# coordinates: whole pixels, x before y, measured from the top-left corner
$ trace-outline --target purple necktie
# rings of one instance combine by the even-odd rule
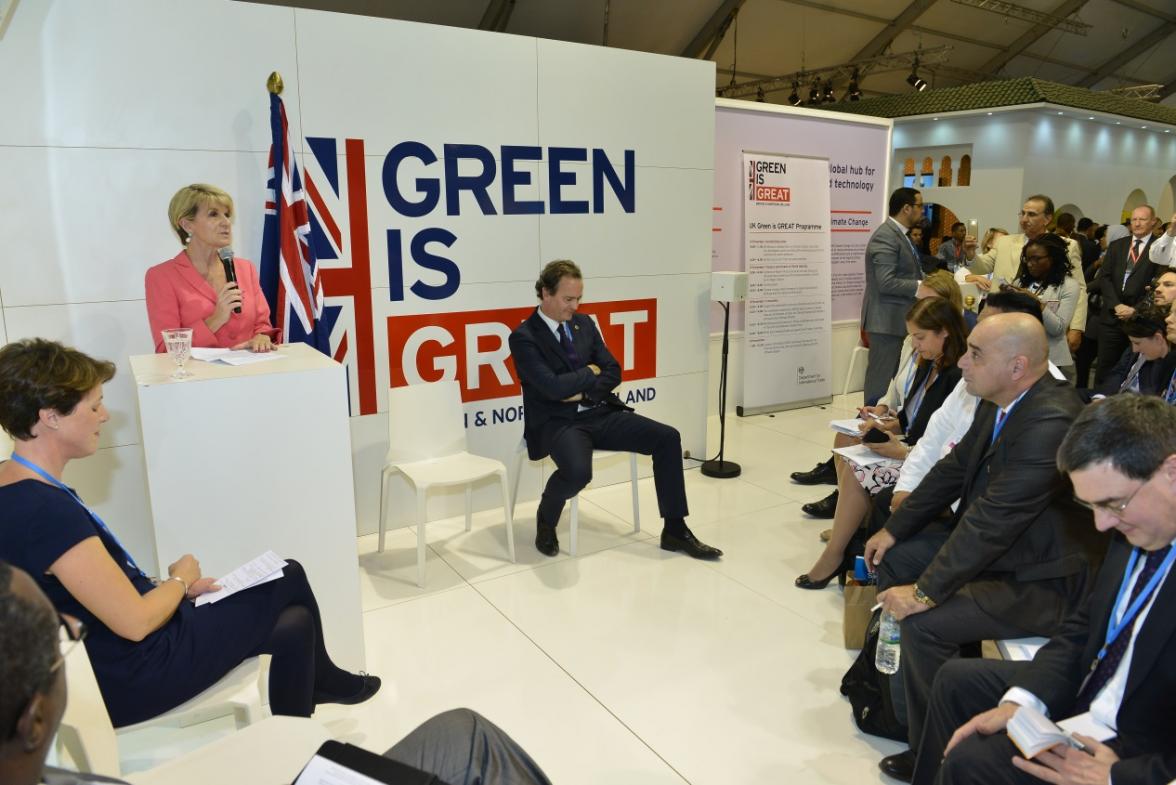
[[[560,344],[563,349],[572,368],[577,370],[585,366],[574,346],[574,344],[570,336],[570,328],[568,322],[563,322],[558,329]]]
[[[1138,613],[1119,634],[1108,648],[1106,653],[1079,694],[1071,716],[1083,713],[1089,710],[1090,704],[1116,673],[1131,640],[1133,628],[1138,617]],[[1143,567],[1133,585],[1126,607],[1130,607],[1148,583],[1166,556],[1171,545],[1148,553]],[[1112,608],[1112,619],[1116,609]]]

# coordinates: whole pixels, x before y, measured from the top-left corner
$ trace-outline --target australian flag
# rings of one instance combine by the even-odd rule
[[[270,307],[271,317],[283,343],[304,342],[330,356],[329,328],[322,324],[324,297],[316,258],[310,243],[310,224],[305,196],[290,140],[284,104],[278,95],[270,93],[272,142],[270,150],[262,248],[260,256],[260,283]]]

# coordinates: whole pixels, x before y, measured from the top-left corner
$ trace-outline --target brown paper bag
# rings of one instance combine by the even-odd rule
[[[861,649],[864,643],[867,626],[871,615],[871,609],[876,603],[876,585],[857,585],[848,581],[843,592],[844,602],[843,631],[844,646],[848,649]],[[847,577],[852,581],[852,573]]]

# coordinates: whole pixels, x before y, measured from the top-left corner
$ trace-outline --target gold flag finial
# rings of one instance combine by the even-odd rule
[[[266,83],[267,89],[272,93],[280,96],[284,88],[284,82],[279,72],[275,71],[269,75]]]

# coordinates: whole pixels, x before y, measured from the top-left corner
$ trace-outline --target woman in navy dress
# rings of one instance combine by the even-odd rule
[[[109,418],[102,399],[102,385],[113,377],[114,365],[50,341],[34,339],[8,344],[0,352],[0,425],[16,442],[11,460],[0,464],[0,557],[33,575],[59,611],[81,619],[89,629],[86,647],[111,720],[116,727],[136,723],[158,715],[199,694],[248,657],[272,654],[269,681],[270,707],[275,714],[310,716],[318,703],[360,703],[375,694],[381,683],[376,676],[349,673],[334,665],[326,650],[318,607],[302,566],[289,559],[283,577],[197,609],[190,600],[217,587],[213,578],[202,575],[198,561],[188,553],[168,567],[168,578],[156,582],[146,576],[107,527],[61,479],[68,461],[95,453],[102,424]]]

